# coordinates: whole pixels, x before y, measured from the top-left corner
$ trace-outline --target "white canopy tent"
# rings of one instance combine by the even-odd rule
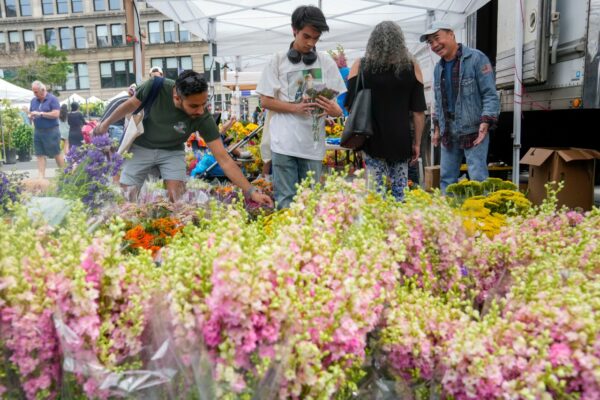
[[[0,99],[6,99],[10,100],[13,105],[17,105],[30,104],[31,100],[33,99],[34,95],[32,91],[18,86],[8,82],[0,78]]]
[[[421,47],[418,38],[432,20],[445,20],[457,28],[462,30],[465,18],[490,0],[288,0],[240,0],[236,2],[211,0],[148,0],[149,4],[174,20],[200,38],[217,44],[217,55],[220,60],[232,64],[236,61],[236,56],[241,56],[242,65],[238,65],[238,69],[247,70],[260,70],[272,53],[289,45],[292,40],[291,25],[291,14],[297,6],[308,4],[320,6],[326,16],[330,31],[322,35],[317,47],[324,50],[333,49],[340,43],[345,49],[349,59],[357,58],[364,50],[370,33],[376,24],[385,20],[395,20],[402,28],[413,53]]]
[[[80,104],[82,104],[86,103],[86,99],[76,93],[73,93],[66,99],[60,102],[60,104],[70,104],[74,102],[76,102]]]
[[[102,103],[105,102],[101,99],[95,96],[91,96],[86,99],[87,104],[88,103]]]

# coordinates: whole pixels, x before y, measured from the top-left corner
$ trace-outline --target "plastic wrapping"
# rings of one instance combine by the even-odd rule
[[[27,204],[28,214],[29,218],[33,219],[40,218],[45,221],[49,225],[55,227],[59,225],[64,219],[70,210],[71,209],[71,205],[69,201],[61,198],[53,197],[32,197]]]
[[[53,318],[63,357],[62,367],[63,371],[62,398],[71,398],[80,389],[72,385],[75,381],[83,385],[89,397],[93,393],[99,397],[126,397],[130,399],[146,399],[150,398],[163,399],[178,399],[171,385],[178,371],[171,356],[172,350],[172,342],[166,338],[157,348],[151,344],[145,347],[140,355],[144,368],[136,370],[113,371],[105,367],[98,359],[97,355],[84,342],[62,319],[59,313],[55,313]],[[76,379],[72,379],[69,374],[73,374]]]

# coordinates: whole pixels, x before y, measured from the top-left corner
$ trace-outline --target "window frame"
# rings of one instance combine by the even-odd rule
[[[133,60],[112,60],[110,61],[103,61],[99,62],[100,80],[100,86],[102,89],[113,88],[127,87],[133,83],[135,83],[135,75],[133,71]],[[119,71],[116,70],[116,63],[120,63],[125,62],[125,81],[123,85],[120,85],[118,81],[119,77]],[[104,76],[102,71],[103,65],[107,65],[107,63],[110,67],[110,71],[109,75]],[[106,84],[109,80],[109,85]]]
[[[160,44],[162,39],[161,34],[161,26],[160,21],[148,21],[147,25],[148,27],[148,35],[147,33],[148,39],[148,43],[151,44]],[[158,31],[156,32],[151,31],[151,25],[154,25],[155,23],[158,28]],[[158,41],[154,41],[153,36],[153,34],[158,36]]]
[[[105,0],[93,0],[93,4],[94,10],[95,12],[100,11],[106,11],[106,4]],[[97,8],[96,6],[101,4],[102,6],[102,8]]]
[[[89,71],[89,66],[85,63],[73,63],[73,71],[67,74],[67,80],[64,85],[63,90],[90,90]],[[72,87],[67,86],[70,79],[75,83]],[[81,69],[82,66],[85,66],[86,74],[82,74]],[[85,79],[84,82],[87,82],[87,86],[82,86],[82,79]]]
[[[83,26],[74,26],[73,29],[73,34],[74,48],[77,49],[83,49],[88,48],[87,39],[87,29]],[[82,40],[83,38],[83,47],[78,46],[78,41],[81,37],[80,38],[77,34],[78,29],[82,29],[84,34],[83,35]]]
[[[57,47],[58,41],[58,33],[56,28],[45,28],[44,31],[44,42],[48,47],[53,46]],[[48,38],[48,34],[49,32],[53,32],[54,34],[54,40],[55,44],[50,44]]]
[[[171,20],[164,20],[162,24],[164,43],[174,43],[178,41],[178,36],[176,28],[176,24],[175,21]],[[173,30],[171,31],[167,31],[166,28],[166,24],[170,24],[168,23],[172,24]],[[171,40],[167,40],[167,34],[173,35]]]
[[[99,48],[103,48],[110,47],[110,45],[109,26],[105,24],[100,24],[95,26],[96,42],[96,47]],[[100,27],[104,27],[106,30],[106,36],[101,36],[99,35],[98,30]],[[101,45],[100,40],[101,37],[105,37],[106,39],[106,43],[105,45]]]
[[[163,77],[171,79],[177,79],[180,70],[193,69],[193,57],[190,55],[185,55],[183,56],[175,56],[157,57],[151,58],[150,63],[151,66],[159,66],[163,71]],[[177,63],[177,68],[170,68],[168,65],[168,60],[176,59]],[[189,68],[183,68],[182,61],[185,59],[189,59]]]
[[[118,10],[122,10],[123,8],[123,4],[122,0],[108,0],[108,10],[111,11]],[[113,8],[113,4],[115,3],[118,2],[118,8]]]
[[[30,29],[26,30],[22,30],[23,39],[23,45],[24,51],[28,52],[32,52],[36,50],[35,36],[34,31]],[[32,37],[30,38],[33,40],[28,41],[26,38],[26,33],[30,33]]]
[[[4,0],[5,12],[5,17],[9,18],[18,17],[17,7],[17,3],[16,0]],[[13,3],[10,6],[10,10],[12,10],[11,14],[15,14],[13,15],[9,15],[9,1]]]
[[[55,0],[56,8],[55,7],[56,14],[61,15],[69,14],[69,1],[67,0]],[[62,13],[59,5],[63,5],[63,3],[65,7],[65,11],[63,12]]]
[[[82,0],[72,0],[70,1],[71,5],[71,12],[77,14],[85,12],[84,11],[84,1]],[[80,6],[80,11],[76,10],[75,4],[79,4]]]
[[[52,0],[41,0],[42,15],[54,15],[55,13],[54,5],[54,1]],[[51,10],[50,10],[47,12],[46,8],[51,6]]]
[[[32,4],[31,0],[20,0],[19,3],[19,11],[21,16],[23,17],[28,16],[32,16]],[[24,12],[24,7],[27,7],[28,11],[28,13],[26,12]],[[22,3],[26,2],[26,4],[24,4]]]
[[[61,47],[59,48],[62,50],[70,50],[76,48],[74,47],[73,32],[71,28],[72,27],[59,27],[58,30],[59,39]],[[64,40],[70,40],[67,43],[68,46],[65,46],[65,44]],[[64,38],[64,33],[68,33],[68,37]]]
[[[111,37],[110,42],[113,47],[121,46],[125,45],[124,38],[124,29],[123,24],[119,23],[115,24],[110,24],[110,33]],[[114,27],[119,27],[120,29],[120,34],[115,35],[113,31]],[[119,40],[114,40],[116,39],[121,39]]]

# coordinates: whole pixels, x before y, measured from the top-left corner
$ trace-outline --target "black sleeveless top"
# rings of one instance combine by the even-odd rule
[[[410,132],[410,111],[417,112],[423,112],[427,108],[425,100],[423,84],[416,79],[414,68],[403,70],[397,77],[392,69],[375,74],[363,70],[365,87],[371,89],[372,97],[373,123],[374,135],[366,143],[362,149],[371,157],[385,159],[386,161],[403,162],[409,159],[412,155],[412,138]],[[350,79],[348,85],[349,89],[346,101],[346,107],[351,109],[355,94],[357,76]]]

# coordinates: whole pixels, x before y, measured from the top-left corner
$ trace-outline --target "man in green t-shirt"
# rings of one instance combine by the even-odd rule
[[[176,81],[165,79],[147,117],[144,121],[144,133],[135,140],[130,150],[133,156],[124,162],[120,183],[125,192],[137,195],[149,172],[154,168],[158,167],[172,201],[177,200],[185,190],[186,168],[184,153],[184,144],[192,133],[199,132],[226,175],[233,183],[242,189],[246,197],[261,204],[272,206],[272,200],[252,186],[244,176],[239,167],[229,155],[222,143],[215,121],[205,109],[208,98],[208,86],[204,78],[199,73],[189,70],[180,74]],[[126,101],[96,127],[95,134],[104,134],[110,125],[136,110],[150,93],[154,77],[139,86],[135,96]]]

